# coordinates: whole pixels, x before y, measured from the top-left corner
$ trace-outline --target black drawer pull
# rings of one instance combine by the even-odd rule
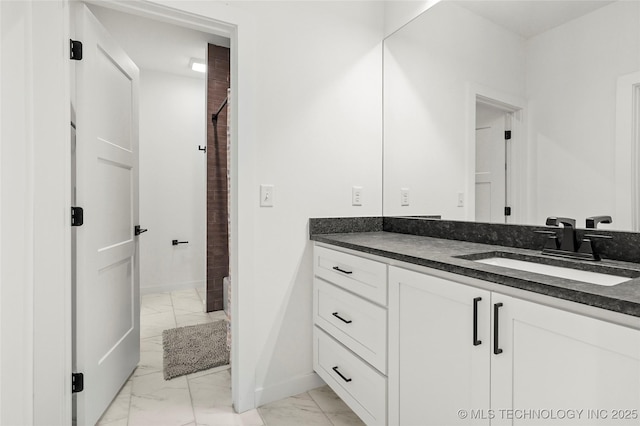
[[[503,303],[495,303],[494,306],[494,354],[497,355],[502,353],[503,351],[499,346],[499,308],[503,306]]]
[[[354,272],[341,269],[339,266],[334,266],[333,269],[337,271],[341,272],[345,274],[351,274]]]
[[[477,346],[481,344],[483,342],[477,338],[478,336],[478,304],[482,299],[481,297],[477,297],[473,299],[473,346]]]
[[[351,382],[352,380],[351,378],[347,378],[338,371],[338,366],[334,366],[332,369],[346,382]]]
[[[347,324],[354,322],[351,320],[346,320],[343,318],[339,316],[338,312],[333,312],[332,315]]]

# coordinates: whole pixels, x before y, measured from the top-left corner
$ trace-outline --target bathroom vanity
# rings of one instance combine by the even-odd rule
[[[559,262],[534,250],[391,232],[354,232],[310,233],[314,244],[314,369],[366,424],[415,425],[520,424],[539,425],[574,424],[583,425],[638,425],[640,413],[640,263],[605,260],[601,262],[568,260]],[[621,276],[623,282],[612,285],[595,284],[476,261],[489,256],[520,258]]]

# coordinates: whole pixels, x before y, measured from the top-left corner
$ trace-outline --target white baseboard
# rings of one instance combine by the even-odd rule
[[[140,295],[177,291],[191,289],[196,289],[198,288],[205,289],[205,280],[199,280],[197,281],[193,281],[180,283],[170,284],[165,284],[150,286],[140,287]]]
[[[326,383],[314,372],[304,375],[295,377],[285,382],[282,382],[275,385],[256,389],[255,398],[256,407],[260,406],[295,395],[299,394],[324,385]]]

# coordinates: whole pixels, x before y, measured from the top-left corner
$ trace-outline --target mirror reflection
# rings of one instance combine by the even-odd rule
[[[602,229],[639,230],[640,202],[638,176],[640,125],[640,1],[442,1],[384,40],[384,216],[441,215],[443,219],[543,225],[547,216],[575,217],[578,227],[584,227],[587,216],[611,215],[614,223],[601,225]]]

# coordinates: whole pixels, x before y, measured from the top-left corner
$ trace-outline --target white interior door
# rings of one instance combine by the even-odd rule
[[[475,213],[475,220],[481,222],[504,223],[505,191],[506,180],[505,167],[505,140],[504,136],[505,126],[505,111],[482,103],[477,103],[476,110],[476,171],[475,198],[476,202]]]
[[[138,247],[134,231],[138,218],[138,108],[139,70],[85,6],[80,4],[76,11],[76,39],[83,42],[83,59],[72,64],[76,67],[76,137],[76,204],[84,209],[84,224],[75,230],[77,240],[75,302],[75,351],[74,370],[84,374],[84,390],[76,394],[75,405],[77,425],[94,425],[139,362],[139,278]]]

